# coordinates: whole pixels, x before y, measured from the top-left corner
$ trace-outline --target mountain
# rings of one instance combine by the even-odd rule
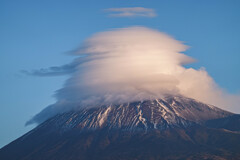
[[[240,159],[240,116],[223,110],[211,105],[208,105],[195,100],[181,96],[168,96],[164,98],[116,105],[102,106],[91,108],[86,108],[57,115],[49,119],[21,137],[0,149],[0,159],[13,160],[17,159],[20,160],[82,160],[136,160],[183,159],[193,160],[198,159],[219,159],[223,160],[234,159]]]

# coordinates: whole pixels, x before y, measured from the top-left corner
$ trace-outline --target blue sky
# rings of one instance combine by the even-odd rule
[[[195,68],[205,67],[208,72],[214,79],[219,86],[230,93],[240,93],[240,44],[239,46],[240,38],[240,1],[236,0],[170,0],[157,0],[153,1],[149,0],[94,0],[83,1],[75,0],[70,1],[54,0],[46,0],[38,1],[24,0],[20,1],[14,0],[0,0],[0,65],[1,69],[0,80],[0,125],[1,129],[0,134],[0,147],[15,139],[33,128],[34,126],[24,127],[25,122],[48,105],[56,101],[53,96],[54,92],[62,86],[68,76],[50,77],[37,77],[21,74],[20,70],[29,70],[43,68],[65,64],[70,62],[74,58],[67,53],[77,48],[83,40],[97,32],[103,31],[114,28],[119,28],[137,25],[157,29],[168,34],[190,46],[190,49],[184,52],[198,61],[188,66]],[[141,7],[154,9],[157,15],[156,17],[109,17],[107,12],[102,11],[108,8],[120,8],[122,7]]]

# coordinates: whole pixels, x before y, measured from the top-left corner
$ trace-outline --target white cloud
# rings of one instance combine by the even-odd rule
[[[63,88],[57,91],[56,95],[57,101],[55,104],[51,105],[35,116],[29,123],[40,122],[56,114],[77,108],[93,106],[101,104],[113,104],[130,102],[156,98],[160,98],[166,94],[178,94],[193,98],[206,103],[211,104],[233,111],[237,111],[240,103],[240,95],[232,95],[225,92],[219,87],[209,75],[205,69],[201,68],[200,69],[186,68],[182,65],[195,62],[194,60],[183,53],[188,47],[181,42],[164,33],[144,27],[130,27],[128,28],[119,29],[98,33],[87,39],[83,45],[74,54],[79,57],[73,61],[74,65],[69,65],[75,67],[70,67],[72,71],[71,76],[66,82]]]
[[[149,8],[137,7],[130,7],[128,8],[113,8],[105,9],[104,11],[111,13],[109,15],[109,16],[116,17],[155,17],[157,16],[154,9]]]

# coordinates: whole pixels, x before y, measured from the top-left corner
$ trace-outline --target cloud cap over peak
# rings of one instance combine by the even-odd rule
[[[224,109],[234,110],[240,103],[240,96],[228,94],[221,89],[207,72],[204,68],[197,69],[191,68],[185,68],[183,64],[193,63],[194,59],[182,53],[188,48],[185,44],[164,33],[145,27],[130,27],[101,32],[96,34],[85,40],[85,41],[75,53],[76,59],[66,67],[65,65],[57,69],[53,68],[42,70],[45,75],[49,72],[49,74],[54,74],[60,70],[64,73],[68,72],[71,76],[65,83],[63,87],[56,92],[57,102],[47,107],[28,122],[28,124],[41,122],[56,114],[79,108],[103,105],[124,103],[152,99],[160,98],[166,94],[175,95],[179,94],[187,97],[196,99],[203,102],[221,107]],[[42,72],[34,72],[39,74]]]
[[[109,16],[114,17],[156,17],[157,15],[154,9],[141,7],[128,7],[124,8],[110,8],[103,10],[110,13]]]

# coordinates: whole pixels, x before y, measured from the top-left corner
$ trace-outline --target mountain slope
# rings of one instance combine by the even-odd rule
[[[225,117],[217,119],[212,119],[205,122],[205,126],[212,128],[225,129],[232,131],[240,131],[240,115],[235,114],[235,115]]]
[[[213,106],[204,104],[195,100],[179,96],[169,96],[162,99],[151,100],[119,105],[102,106],[97,108],[90,108],[61,114],[51,118],[40,125],[28,133],[4,147],[0,151],[0,159],[13,159],[28,160],[32,159],[37,160],[43,159],[50,160],[54,159],[61,160],[68,160],[115,159],[123,160],[144,159],[225,159],[239,159],[240,155],[240,133],[236,131],[227,130],[212,124],[212,126],[206,124],[212,120],[223,119],[234,116],[232,113],[225,111]]]
[[[74,128],[82,129],[97,129],[106,127],[109,129],[139,130],[160,129],[160,130],[168,128],[179,127],[186,127],[196,123],[201,123],[211,119],[216,119],[226,117],[232,115],[232,113],[225,111],[211,105],[207,105],[192,99],[178,96],[172,97],[170,96],[163,99],[159,99],[116,105],[103,106],[95,108],[89,108],[78,111],[74,111],[62,114],[55,117],[49,120],[47,124],[56,127],[62,131]]]

